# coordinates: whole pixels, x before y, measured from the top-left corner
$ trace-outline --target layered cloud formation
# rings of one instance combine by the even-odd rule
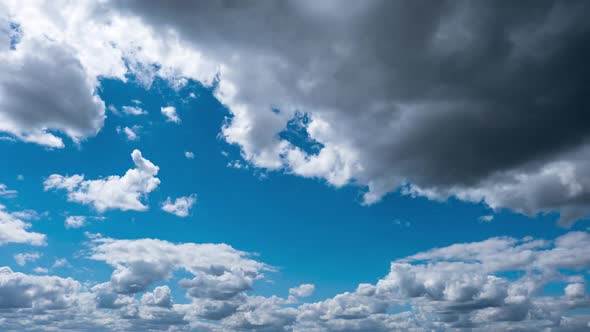
[[[479,242],[457,244],[420,253],[393,261],[389,273],[375,284],[361,284],[354,290],[317,302],[297,303],[313,293],[314,285],[306,284],[290,289],[286,298],[276,296],[264,297],[249,294],[256,280],[266,279],[264,272],[272,272],[274,268],[253,259],[251,255],[224,244],[173,243],[154,239],[120,240],[91,235],[87,258],[107,264],[113,268],[110,280],[90,286],[69,278],[26,275],[5,267],[0,270],[0,296],[2,324],[5,328],[23,330],[58,329],[132,331],[139,330],[220,331],[411,331],[465,329],[484,331],[515,329],[523,331],[536,331],[549,328],[553,331],[578,331],[590,327],[590,316],[585,314],[563,315],[576,310],[590,308],[590,297],[587,292],[583,274],[590,266],[590,234],[585,232],[570,232],[552,241],[532,238],[492,238]],[[175,304],[170,287],[180,287],[184,291],[189,303]],[[562,285],[558,293],[548,294],[543,289],[552,284]],[[180,270],[187,272],[191,277],[174,278]]]

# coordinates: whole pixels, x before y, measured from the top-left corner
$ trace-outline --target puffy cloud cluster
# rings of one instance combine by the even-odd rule
[[[250,294],[256,280],[264,278],[263,272],[273,268],[251,258],[249,254],[223,244],[174,243],[152,239],[122,240],[91,236],[88,258],[105,263],[114,268],[110,280],[90,287],[71,279],[51,276],[31,276],[2,267],[0,276],[0,327],[6,329],[37,330],[73,329],[82,331],[99,330],[127,331],[158,330],[189,331],[323,331],[424,331],[428,330],[487,331],[509,330],[534,331],[549,329],[553,331],[576,331],[588,329],[590,317],[582,312],[590,308],[590,297],[586,288],[586,274],[590,267],[590,234],[586,232],[571,232],[552,240],[500,237],[472,243],[461,243],[416,254],[392,262],[389,273],[375,284],[361,284],[354,290],[314,303],[296,303],[313,293],[314,285],[305,284],[289,289],[288,298],[276,296],[265,297]],[[172,288],[184,289],[189,302],[184,304],[175,303]],[[563,291],[547,293],[544,289],[549,285],[561,285]],[[192,274],[173,284],[177,272]]]
[[[493,238],[481,242],[458,244],[417,254],[392,262],[389,274],[374,285],[362,284],[354,292],[341,294],[331,299],[316,303],[302,305],[300,318],[306,326],[314,326],[327,331],[340,330],[353,331],[388,331],[400,329],[430,330],[471,329],[486,331],[517,329],[535,331],[541,328],[568,329],[569,319],[563,314],[571,310],[590,307],[590,298],[586,292],[584,275],[590,267],[589,250],[590,234],[583,232],[572,232],[558,238],[554,241],[506,238]],[[544,286],[555,282],[566,283],[563,295],[542,294]],[[406,314],[388,315],[388,310],[397,307],[408,307]],[[589,324],[590,317],[575,317],[576,324]]]
[[[144,158],[139,150],[134,150],[131,155],[133,161],[135,165],[135,169],[128,169],[124,176],[113,175],[103,179],[91,180],[85,180],[83,175],[64,176],[59,174],[51,174],[44,182],[44,186],[45,190],[66,190],[68,194],[68,200],[79,203],[92,205],[97,211],[101,212],[110,209],[144,211],[149,208],[142,201],[147,195],[158,187],[160,181],[156,176],[160,169],[150,161]]]

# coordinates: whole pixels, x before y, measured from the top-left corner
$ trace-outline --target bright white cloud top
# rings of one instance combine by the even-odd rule
[[[128,170],[123,176],[113,175],[103,179],[91,180],[85,180],[83,175],[64,176],[57,174],[50,175],[44,182],[44,186],[45,190],[67,190],[67,194],[68,200],[79,203],[92,205],[97,211],[101,212],[110,209],[145,211],[149,207],[142,202],[147,195],[158,187],[160,180],[155,176],[158,174],[159,168],[150,161],[144,158],[139,150],[134,150],[131,155],[136,168]]]
[[[161,113],[166,117],[166,121],[176,123],[180,123],[181,121],[176,111],[176,108],[172,106],[168,106],[166,107],[162,107],[161,109]]]

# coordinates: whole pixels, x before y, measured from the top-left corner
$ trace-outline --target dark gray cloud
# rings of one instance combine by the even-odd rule
[[[369,187],[364,201],[369,204],[408,183],[413,185],[413,193],[440,199],[454,194],[465,200],[485,201],[494,208],[508,208],[531,215],[541,212],[560,211],[564,225],[589,215],[590,207],[587,166],[580,161],[585,159],[590,125],[587,96],[589,92],[590,23],[585,17],[590,5],[585,2],[536,1],[477,3],[467,1],[415,2],[367,1],[344,5],[336,1],[247,2],[231,1],[185,1],[174,5],[161,1],[127,1],[114,4],[126,15],[138,16],[157,31],[172,28],[212,61],[221,64],[219,98],[234,115],[222,132],[226,140],[241,147],[244,158],[259,167],[285,170],[302,176],[322,178],[337,186],[352,182]],[[311,120],[307,128],[309,135],[325,148],[317,155],[308,153],[278,136],[297,111],[308,112]],[[546,186],[535,186],[521,179],[541,173],[558,162],[557,167],[571,167],[577,175],[571,184],[579,189],[572,193],[568,186],[559,186],[563,177],[559,170],[550,175]],[[527,187],[528,193],[510,192],[516,203],[494,200],[499,194],[494,185]],[[279,115],[270,111],[272,107],[280,109]],[[551,197],[554,190],[561,198]]]
[[[61,132],[76,142],[96,134],[104,123],[104,103],[94,92],[94,79],[88,75],[68,45],[47,39],[30,40],[11,49],[0,52],[0,131],[11,134],[24,141],[31,142],[59,149],[64,146],[63,140],[52,132]]]

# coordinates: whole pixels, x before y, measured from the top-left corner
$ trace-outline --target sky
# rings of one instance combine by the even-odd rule
[[[403,331],[590,331],[590,163],[590,119],[588,115],[590,36],[589,5],[584,1],[412,2],[370,0],[361,2],[316,1],[70,1],[0,1],[0,331],[258,331],[262,332]]]

